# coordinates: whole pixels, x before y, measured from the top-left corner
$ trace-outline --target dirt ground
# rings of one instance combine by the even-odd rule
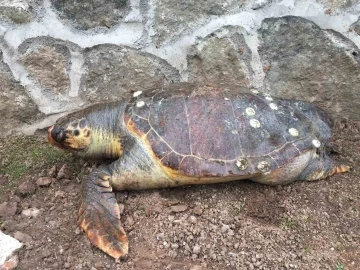
[[[116,195],[122,210],[122,220],[129,237],[130,248],[128,259],[117,262],[89,244],[87,239],[77,226],[76,219],[81,179],[89,173],[96,165],[56,150],[47,144],[44,133],[29,137],[13,136],[0,140],[0,204],[6,212],[0,219],[0,230],[16,238],[26,245],[18,252],[18,269],[143,269],[284,269],[360,269],[360,123],[343,119],[336,122],[334,141],[339,147],[339,153],[333,158],[344,161],[354,167],[352,172],[334,176],[326,180],[314,182],[298,182],[285,186],[271,187],[247,181],[240,181],[231,183],[159,190],[121,192]]]

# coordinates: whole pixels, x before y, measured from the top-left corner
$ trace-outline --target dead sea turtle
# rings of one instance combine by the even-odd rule
[[[345,165],[336,165],[327,154],[327,147],[331,134],[332,122],[326,113],[312,104],[300,101],[277,98],[239,87],[208,85],[177,84],[166,88],[135,92],[130,100],[95,105],[61,118],[48,131],[49,140],[53,145],[72,151],[80,156],[94,158],[112,158],[117,159],[112,164],[94,170],[84,181],[79,211],[79,224],[86,233],[91,243],[116,259],[128,253],[128,240],[125,232],[120,223],[120,213],[113,190],[129,190],[172,187],[182,185],[203,184],[245,179],[272,185],[285,184],[299,180],[311,181],[325,178],[336,173],[349,171],[349,167]]]

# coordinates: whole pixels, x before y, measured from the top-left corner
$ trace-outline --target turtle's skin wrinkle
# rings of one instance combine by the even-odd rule
[[[128,254],[128,240],[120,222],[120,214],[113,190],[145,189],[171,187],[183,185],[202,184],[247,179],[270,185],[286,184],[297,180],[308,181],[323,179],[336,173],[349,171],[348,165],[336,165],[326,152],[331,135],[332,121],[327,113],[311,104],[301,101],[280,99],[236,86],[212,85],[178,84],[165,88],[134,92],[132,99],[94,105],[81,111],[73,113],[59,119],[53,127],[49,128],[49,140],[53,145],[73,152],[83,157],[95,159],[112,158],[115,162],[96,170],[84,180],[79,211],[79,223],[86,233],[91,243],[116,259]]]

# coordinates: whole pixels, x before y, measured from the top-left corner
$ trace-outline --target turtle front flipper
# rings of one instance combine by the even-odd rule
[[[128,253],[128,239],[120,221],[120,210],[110,184],[110,174],[106,167],[104,168],[100,168],[95,171],[84,181],[79,210],[79,226],[85,231],[90,242],[97,247],[116,259],[120,258]]]

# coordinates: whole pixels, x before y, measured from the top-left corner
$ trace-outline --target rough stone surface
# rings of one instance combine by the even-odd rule
[[[5,202],[0,204],[0,217],[7,217],[15,215],[17,210],[17,202]]]
[[[0,18],[3,19],[8,20],[12,22],[17,24],[21,24],[29,22],[33,18],[35,14],[35,10],[39,7],[39,0],[4,0],[0,1]]]
[[[37,50],[29,52],[22,57],[22,61],[30,76],[34,78],[36,82],[40,84],[40,86],[52,92],[52,94],[60,93],[64,94],[64,93],[68,92],[70,84],[67,69],[70,60],[65,58],[64,55],[56,51],[55,48],[49,47],[43,47]]]
[[[58,10],[61,17],[68,20],[72,22],[75,27],[84,30],[86,30],[97,27],[102,27],[109,28],[119,23],[124,16],[128,12],[129,8],[129,4],[130,0],[98,0],[94,1],[90,0],[81,1],[63,0],[51,0],[54,7]]]
[[[349,116],[359,121],[360,93],[358,87],[360,80],[360,51],[352,42],[336,32],[321,29],[310,21],[297,17],[284,17],[264,20],[261,30],[262,45],[259,49],[266,75],[265,82],[273,95],[289,98],[306,99],[324,108],[336,116]]]
[[[18,240],[17,240],[5,234],[1,231],[0,232],[0,266],[5,262],[7,258],[8,258],[16,251],[23,246],[22,245]]]
[[[18,188],[18,191],[20,195],[25,196],[33,194],[36,190],[36,187],[34,183],[30,180],[23,182]]]
[[[38,111],[36,104],[30,99],[23,86],[21,86],[19,82],[14,79],[8,66],[1,61],[0,62],[0,116],[1,114],[0,123],[1,128],[0,131],[0,136],[4,135],[10,130],[21,126],[25,124],[30,124],[34,121],[43,115]]]
[[[124,94],[141,90],[157,85],[161,85],[173,82],[179,81],[179,75],[177,71],[164,61],[149,54],[139,52],[130,48],[106,45],[101,45],[90,49],[86,54],[85,64],[87,68],[87,72],[85,75],[85,87],[80,95],[91,102],[100,101],[108,101],[120,99]]]
[[[251,58],[251,53],[245,41],[242,33],[244,29],[240,27],[228,26],[230,27],[225,27],[211,34],[193,46],[193,52],[188,56],[189,81],[196,82],[224,82],[230,84],[249,86],[249,77],[251,74],[251,68],[250,64]]]
[[[52,178],[50,177],[41,177],[37,179],[36,184],[40,187],[45,187],[49,186],[52,182]]]
[[[28,243],[32,241],[32,237],[27,234],[24,233],[19,231],[16,231],[14,234],[14,238],[23,243]]]
[[[215,0],[189,1],[163,0],[154,2],[155,23],[154,21],[155,35],[154,33],[155,45],[162,45],[166,39],[173,39],[177,37],[181,34],[187,33],[191,30],[203,24],[210,19],[208,17],[214,17],[226,14],[231,14],[239,11],[242,6],[249,2],[246,0],[237,1],[233,0],[228,0],[219,2]]]

